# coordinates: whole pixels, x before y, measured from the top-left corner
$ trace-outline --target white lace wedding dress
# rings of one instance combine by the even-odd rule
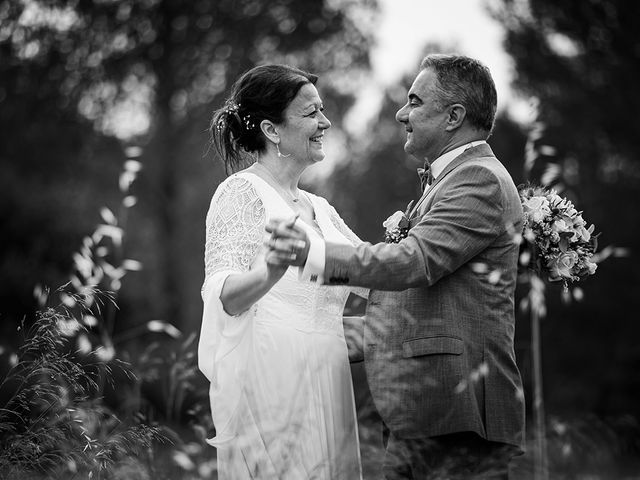
[[[356,480],[361,478],[361,471],[356,416],[351,376],[342,324],[343,309],[350,290],[345,287],[327,287],[299,280],[299,269],[291,267],[274,287],[246,312],[236,316],[226,315],[219,298],[224,282],[228,275],[248,270],[264,240],[267,218],[290,218],[294,213],[273,188],[258,176],[249,172],[241,172],[227,178],[215,191],[207,217],[205,260],[206,275],[202,293],[204,309],[198,356],[200,369],[211,382],[210,397],[216,436],[208,442],[217,447],[219,480],[271,479],[290,480],[318,479],[325,480]],[[361,243],[359,239],[345,224],[334,209],[322,198],[305,192],[314,207],[317,225],[312,227],[299,220],[309,235],[318,235],[335,242]]]

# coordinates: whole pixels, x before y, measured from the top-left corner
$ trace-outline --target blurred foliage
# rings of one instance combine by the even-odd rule
[[[640,249],[640,224],[636,207],[640,186],[640,126],[635,118],[640,99],[636,92],[640,79],[640,34],[633,23],[640,13],[640,5],[622,0],[604,0],[554,2],[550,0],[499,0],[492,3],[492,13],[505,27],[504,47],[514,60],[515,87],[522,95],[536,97],[539,125],[544,125],[544,131],[534,136],[538,146],[549,145],[554,148],[541,148],[527,178],[537,183],[549,183],[561,190],[601,230],[600,247],[614,245],[631,249],[631,256],[623,261],[612,259],[601,264],[595,277],[582,283],[584,297],[581,301],[563,302],[558,288],[551,288],[547,295],[549,318],[542,324],[543,368],[549,413],[591,412],[601,415],[640,414],[637,397],[640,393],[640,351],[635,340],[640,332],[637,316],[640,306],[640,269],[637,253]],[[528,336],[526,321],[521,321],[518,335],[521,341]],[[521,364],[528,379],[530,368],[525,357]]]
[[[633,21],[640,15],[640,5],[622,0],[594,0],[586,2],[572,0],[560,3],[547,0],[530,0],[526,1],[500,0],[494,4],[493,15],[504,25],[506,32],[504,46],[515,62],[514,85],[522,94],[539,98],[540,117],[547,126],[548,142],[560,150],[559,156],[565,162],[579,164],[567,169],[566,184],[570,186],[580,182],[581,189],[615,183],[619,187],[637,187],[640,182],[640,164],[636,158],[640,145],[639,127],[634,114],[640,106],[640,98],[634,94],[640,81],[640,36]]]

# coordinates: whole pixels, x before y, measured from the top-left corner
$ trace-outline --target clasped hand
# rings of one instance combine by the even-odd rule
[[[281,220],[270,220],[265,227],[266,231],[271,234],[265,244],[268,250],[266,254],[266,263],[273,266],[304,266],[309,252],[309,242],[307,234],[301,226],[296,225],[297,215],[291,219]]]

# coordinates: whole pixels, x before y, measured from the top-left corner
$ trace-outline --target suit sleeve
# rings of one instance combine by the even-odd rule
[[[409,232],[408,237],[396,244],[381,243],[374,245],[367,243],[354,247],[326,243],[324,281],[329,284],[350,284],[381,290],[399,290],[424,285],[432,285],[443,277],[453,272],[489,246],[506,227],[504,218],[504,201],[499,180],[489,168],[476,164],[459,167],[443,180],[430,209]]]

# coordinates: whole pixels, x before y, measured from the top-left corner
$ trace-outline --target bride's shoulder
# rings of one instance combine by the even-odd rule
[[[247,175],[242,171],[230,175],[219,184],[216,189],[216,193],[221,193],[242,192],[253,189],[253,184],[251,180],[251,175]]]
[[[301,190],[309,199],[315,203],[320,204],[324,206],[330,206],[329,202],[323,197],[317,194],[312,193],[305,189],[301,189]]]
[[[260,195],[252,182],[249,175],[243,175],[240,171],[229,176],[220,183],[216,188],[211,198],[211,207],[223,203],[253,203],[260,200]]]

